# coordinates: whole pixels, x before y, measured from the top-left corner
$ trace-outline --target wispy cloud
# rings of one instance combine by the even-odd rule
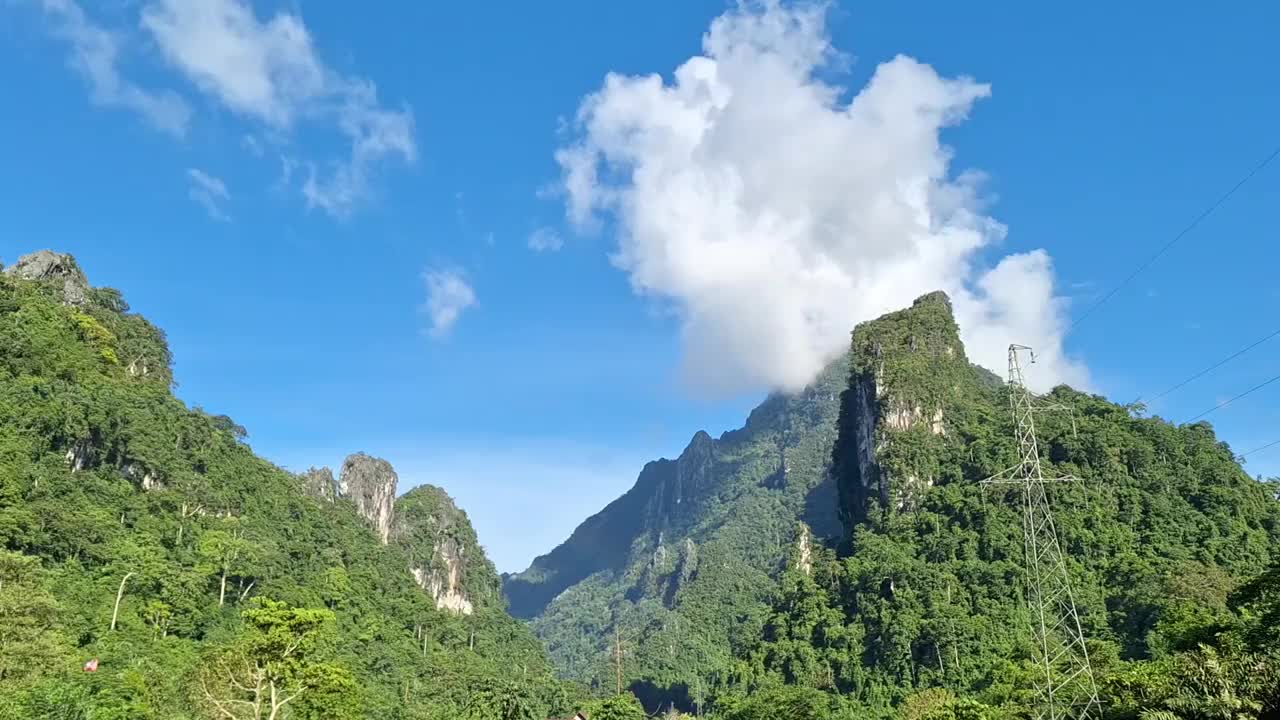
[[[218,106],[251,124],[241,142],[246,151],[259,158],[267,155],[264,143],[278,146],[301,171],[289,177],[307,205],[338,217],[347,216],[372,196],[375,176],[387,161],[415,162],[417,154],[414,116],[408,107],[390,107],[381,103],[375,84],[369,79],[336,71],[321,58],[300,15],[285,11],[260,19],[248,0],[142,0],[135,21],[116,30],[95,22],[75,0],[38,0],[54,34],[65,39],[71,47],[71,64],[87,81],[93,103],[131,109],[165,132],[182,138],[193,117],[188,103],[173,90],[147,90],[128,80],[119,69],[125,49],[149,40],[162,60]],[[341,138],[346,152],[313,154],[297,147],[298,130],[305,127],[307,138],[327,134]]]
[[[433,337],[440,338],[448,335],[464,311],[476,304],[476,294],[461,272],[456,270],[430,270],[423,273],[423,278],[426,285],[427,297],[422,309],[429,319],[429,332]]]
[[[553,229],[545,227],[541,227],[534,231],[529,237],[527,243],[529,248],[536,252],[554,252],[563,248],[563,238]]]
[[[41,6],[52,24],[54,34],[66,41],[71,49],[69,63],[87,82],[92,103],[105,107],[119,107],[138,113],[150,124],[161,131],[180,138],[185,136],[191,117],[191,109],[181,97],[173,91],[144,89],[122,77],[119,67],[123,36],[94,23],[73,0],[41,0]]]
[[[417,158],[413,116],[409,108],[389,109],[380,104],[375,85],[369,80],[337,73],[320,58],[302,18],[283,12],[261,21],[245,0],[154,0],[142,10],[141,25],[151,34],[167,60],[199,88],[232,112],[279,132],[287,132],[303,122],[330,128],[345,137],[349,148],[346,158],[306,163],[309,171],[301,190],[309,206],[344,217],[369,196],[372,173],[382,160],[397,157],[410,163]]]
[[[220,179],[196,168],[188,168],[187,173],[191,186],[189,190],[189,197],[203,207],[212,219],[225,222],[230,220],[229,216],[224,210],[222,205],[230,200],[230,196],[224,182]]]

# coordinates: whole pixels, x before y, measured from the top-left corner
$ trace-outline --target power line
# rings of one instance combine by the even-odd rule
[[[1193,220],[1168,242],[1142,263],[1131,273],[1099,300],[1089,307],[1067,327],[1068,332],[1108,301],[1121,289],[1152,264],[1228,200],[1243,186],[1280,155],[1280,146],[1278,146],[1215,202]]]
[[[1280,379],[1280,374],[1273,377],[1234,397],[1222,402],[1215,406],[1186,421],[1184,424],[1193,422],[1254,392]]]
[[[1189,377],[1155,396],[1148,402],[1153,403],[1227,363],[1269,340],[1280,335],[1279,329],[1260,339],[1209,367]],[[1141,396],[1133,402],[1142,401]]]
[[[1253,449],[1241,455],[1240,458],[1244,458],[1277,445],[1280,445],[1280,440],[1277,440]]]

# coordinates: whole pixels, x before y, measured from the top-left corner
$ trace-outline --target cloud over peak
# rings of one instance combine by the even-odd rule
[[[950,293],[971,358],[1001,372],[1007,344],[1015,341],[1035,346],[1041,359],[1037,384],[1088,382],[1086,372],[1062,353],[1064,303],[1055,292],[1050,258],[1042,251],[1008,256],[987,268],[978,253],[1003,240],[1005,227],[986,213],[979,172],[952,172],[951,153],[939,138],[943,128],[965,121],[974,103],[990,94],[990,87],[968,78],[945,78],[922,62],[900,55],[878,66],[869,82],[845,103],[841,90],[818,77],[836,55],[826,31],[824,6],[742,3],[715,20],[703,40],[703,53],[680,64],[669,84],[659,76],[612,75],[579,106],[574,138],[557,152],[568,218],[582,229],[608,218],[617,231],[616,265],[627,273],[636,292],[672,303],[682,322],[687,378],[706,390],[728,392],[761,387],[797,389],[846,346],[854,324],[909,304],[918,295],[938,288]]]

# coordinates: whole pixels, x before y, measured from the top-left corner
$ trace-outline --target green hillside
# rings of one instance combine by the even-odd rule
[[[937,293],[855,330],[849,356],[799,395],[772,397],[753,413],[746,427],[716,440],[700,435],[678,461],[650,463],[632,490],[578,528],[566,543],[505,583],[517,614],[535,614],[533,626],[564,675],[607,687],[617,673],[651,705],[714,708],[729,717],[783,687],[819,692],[817,717],[893,715],[924,691],[974,698],[1017,716],[1030,711],[1030,624],[1023,599],[1022,528],[1014,492],[982,487],[980,481],[1013,464],[1016,456],[1006,388],[999,379],[967,362],[947,297]],[[1212,639],[1243,615],[1230,592],[1264,571],[1280,552],[1280,505],[1267,486],[1248,476],[1206,422],[1179,427],[1063,386],[1047,398],[1067,411],[1043,418],[1040,447],[1050,473],[1081,478],[1052,488],[1058,525],[1099,681],[1109,682]],[[834,524],[827,503],[834,504],[843,525]]]
[[[228,418],[184,405],[172,395],[171,357],[162,332],[129,310],[119,291],[90,287],[72,258],[47,252],[28,257],[0,276],[0,718],[130,719],[241,718],[540,718],[563,708],[565,688],[553,678],[542,649],[526,628],[505,614],[496,577],[464,516],[438,488],[417,489],[402,499],[397,531],[386,546],[352,500],[337,493],[332,473],[320,470],[297,477],[252,454],[243,429]],[[444,607],[429,587],[435,574],[468,608]],[[451,580],[448,571],[459,557],[464,561]],[[97,658],[96,673],[82,669]]]

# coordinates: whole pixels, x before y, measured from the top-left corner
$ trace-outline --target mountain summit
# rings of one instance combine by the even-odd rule
[[[854,329],[849,351],[800,393],[771,395],[751,413],[744,427],[715,438],[699,432],[678,459],[651,461],[628,492],[580,525],[564,543],[503,583],[514,614],[529,618],[562,674],[606,688],[620,673],[648,706],[700,708],[705,698],[752,691],[781,682],[827,691],[858,707],[888,707],[918,690],[938,686],[972,695],[1017,678],[1031,638],[1022,600],[1022,533],[1017,506],[981,484],[1017,458],[1005,383],[967,360],[947,295],[937,292]],[[1082,479],[1055,490],[1058,530],[1071,561],[1077,603],[1097,657],[1144,658],[1172,642],[1163,617],[1182,611],[1178,577],[1244,577],[1264,570],[1280,537],[1280,510],[1205,424],[1177,427],[1062,386],[1050,398],[1067,413],[1040,426],[1045,470]]]

